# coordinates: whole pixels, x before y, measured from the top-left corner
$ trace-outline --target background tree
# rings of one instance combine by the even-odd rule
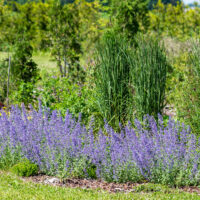
[[[73,68],[72,65],[79,62],[81,52],[81,40],[79,32],[79,26],[80,28],[79,19],[79,13],[74,4],[72,5],[66,5],[62,6],[60,2],[56,1],[54,1],[53,5],[51,8],[50,17],[51,15],[50,28],[50,35],[53,47],[52,49],[52,53],[55,57],[62,77],[63,77],[72,72]]]
[[[111,3],[111,20],[113,25],[114,23],[114,29],[118,32],[119,32],[123,33],[127,35],[129,39],[134,37],[135,34],[139,31],[143,30],[145,29],[143,28],[148,26],[148,2],[145,0],[134,0],[136,1],[128,0],[120,1],[116,0],[112,0]]]
[[[25,35],[24,37],[20,38],[18,41],[14,50],[12,64],[12,73],[16,80],[17,78],[18,82],[20,82],[22,81],[26,83],[29,82],[35,83],[37,81],[38,77],[38,73],[37,64],[33,61],[32,56],[33,52],[33,48],[28,40]]]

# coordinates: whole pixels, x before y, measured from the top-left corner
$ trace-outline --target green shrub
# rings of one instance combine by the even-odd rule
[[[31,103],[32,105],[37,95],[33,94],[36,90],[35,83],[39,80],[40,76],[39,75],[39,71],[37,67],[37,64],[32,60],[33,48],[28,40],[27,42],[26,36],[23,37],[26,37],[16,42],[16,47],[15,45],[14,51],[11,57],[11,62],[9,92],[9,100],[11,104],[20,104],[23,102],[26,106]]]
[[[200,45],[199,41],[193,41],[192,43],[192,47],[191,51],[187,53],[187,55],[186,59],[182,61],[184,66],[183,70],[183,79],[179,81],[176,92],[177,96],[175,104],[177,109],[177,113],[178,119],[182,121],[187,125],[191,127],[193,133],[199,133],[200,131],[200,120],[199,122],[200,116]],[[178,66],[181,63],[177,63]]]
[[[37,96],[38,98],[38,94],[39,95],[35,85],[31,82],[26,82],[28,83],[21,81],[23,82],[19,83],[18,89],[12,92],[12,94],[10,96],[10,102],[12,102],[12,104],[16,104],[21,105],[22,101],[26,107],[27,106],[30,104],[34,105],[34,104],[38,103]]]
[[[84,85],[72,84],[69,80],[68,78],[64,77],[61,78],[57,77],[47,77],[49,78],[43,80],[42,85],[42,89],[40,92],[40,96],[43,106],[50,108],[51,110],[55,110],[55,109],[59,110],[62,114],[63,115],[65,115],[67,110],[75,117],[78,119],[80,112],[81,114],[81,121],[86,125],[88,125],[92,116],[95,116],[96,120],[98,117],[97,109],[94,102],[94,92],[91,87],[86,84]]]
[[[93,163],[91,166],[90,164],[87,168],[87,172],[88,176],[92,179],[97,179],[96,171],[96,167]]]
[[[37,64],[33,61],[32,56],[33,52],[33,48],[30,43],[30,42],[23,38],[17,42],[14,52],[12,60],[12,64],[11,71],[15,79],[17,79],[21,84],[21,81],[34,83],[38,80],[39,76],[39,72],[37,66]]]
[[[159,44],[161,43],[158,40],[152,37],[144,36],[139,35],[136,39],[137,45],[137,49],[133,53],[133,59],[131,59],[133,67],[132,68],[132,73],[134,92],[134,96],[137,115],[140,119],[146,114],[152,115],[156,118],[158,113],[162,113],[163,109],[165,105],[165,92],[166,84],[167,70],[169,65],[166,56],[164,46]]]
[[[121,33],[125,34],[128,38],[132,40],[137,33],[137,32],[142,31],[147,28],[149,23],[148,8],[148,1],[144,0],[124,0],[122,1],[111,1],[111,20],[112,18],[114,29],[118,32],[115,34]]]
[[[39,170],[37,165],[32,163],[28,160],[24,160],[26,161],[23,161],[13,166],[13,167],[9,170],[13,173],[19,176],[27,177],[35,175],[38,173],[38,169]]]

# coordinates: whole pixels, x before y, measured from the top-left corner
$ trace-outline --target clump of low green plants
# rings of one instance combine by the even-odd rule
[[[16,164],[12,167],[11,167],[10,171],[15,174],[19,176],[26,177],[32,176],[37,174],[39,170],[38,166],[37,165],[32,163],[28,160],[27,159],[23,161]]]
[[[80,114],[81,114],[82,123],[83,122],[87,125],[88,125],[90,121],[92,116],[96,116],[96,118],[98,118],[97,114],[98,115],[96,106],[94,102],[94,96],[93,89],[88,86],[88,84],[81,85],[77,84],[72,84],[68,77],[60,77],[54,76],[52,77],[48,77],[43,79],[42,82],[42,90],[38,92],[43,106],[46,107],[50,108],[52,110],[58,109],[64,117],[65,113],[66,115],[67,110],[77,119],[78,119]]]

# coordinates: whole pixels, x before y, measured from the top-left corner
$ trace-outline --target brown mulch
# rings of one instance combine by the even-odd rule
[[[191,186],[186,186],[184,187],[183,187],[179,190],[185,191],[183,192],[195,193],[199,195],[200,195],[200,188],[199,187]]]
[[[47,180],[54,178],[55,177],[52,177],[44,175],[40,175],[36,176],[28,177],[23,177],[22,180],[27,181],[29,181],[37,183],[47,184],[57,186],[74,188],[91,189],[103,190],[107,191],[111,193],[122,192],[134,192],[133,186],[134,187],[139,185],[141,184],[135,183],[126,183],[122,184],[116,183],[109,183],[102,180],[98,180],[82,179],[74,179],[76,178],[70,179],[66,179],[62,181],[51,183],[46,183]]]
[[[135,187],[143,184],[147,184],[145,183],[120,183],[109,183],[102,180],[81,179],[66,179],[62,181],[58,179],[56,179],[60,181],[56,181],[53,183],[46,182],[47,180],[55,178],[56,177],[52,177],[44,175],[40,175],[36,176],[28,177],[23,177],[22,180],[26,181],[30,181],[36,183],[46,184],[55,186],[66,187],[74,188],[91,189],[102,190],[110,192],[110,193],[123,192],[127,193],[131,192],[135,192],[134,186]],[[200,195],[200,189],[199,187],[189,186],[185,186],[187,187],[182,187],[178,189],[181,191],[192,193],[195,193],[199,195]]]

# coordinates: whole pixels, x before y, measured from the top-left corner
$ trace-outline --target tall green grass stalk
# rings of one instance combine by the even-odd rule
[[[97,92],[97,96],[96,98],[98,106],[103,118],[107,120],[110,124],[114,126],[118,126],[120,121],[122,123],[126,122],[131,115],[133,110],[132,105],[132,95],[129,87],[131,79],[131,69],[130,60],[131,52],[130,47],[128,42],[124,37],[118,36],[112,32],[108,32],[104,35],[102,40],[97,47],[95,78]]]
[[[158,113],[162,113],[163,109],[165,105],[165,97],[166,79],[168,64],[165,52],[164,46],[160,45],[159,41],[152,37],[143,36],[139,35],[136,39],[137,46],[136,51],[133,51],[133,56],[131,60],[133,66],[135,66],[131,68],[132,72],[133,83],[135,95],[134,100],[135,98],[135,104],[138,117],[142,118],[146,114],[154,115],[156,118]]]

